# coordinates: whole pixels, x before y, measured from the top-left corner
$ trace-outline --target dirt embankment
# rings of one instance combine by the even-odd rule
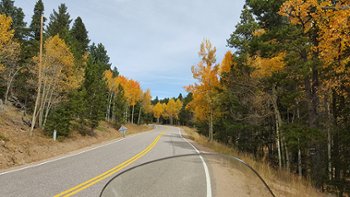
[[[12,167],[46,159],[96,144],[122,137],[111,124],[102,121],[100,125],[96,130],[96,136],[93,137],[89,136],[82,136],[76,132],[72,132],[72,135],[62,141],[54,141],[49,137],[43,134],[43,132],[39,130],[35,130],[32,138],[29,134],[29,127],[23,123],[20,112],[16,109],[10,106],[6,106],[0,114],[0,171]],[[153,127],[144,125],[139,126],[135,125],[126,125],[129,134],[150,130]]]

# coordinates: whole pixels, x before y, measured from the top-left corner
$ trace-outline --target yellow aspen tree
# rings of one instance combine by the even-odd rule
[[[257,56],[248,59],[248,64],[252,66],[255,70],[253,71],[252,76],[259,79],[263,78],[270,77],[275,73],[276,73],[284,69],[285,65],[285,63],[284,59],[287,53],[283,52],[278,53],[275,57],[267,58],[263,58],[259,56]],[[279,167],[282,168],[282,160],[281,139],[281,129],[280,129],[283,123],[282,120],[281,114],[277,104],[278,97],[277,94],[277,85],[275,82],[272,86],[271,104],[272,102],[275,117],[276,135],[276,144],[278,151],[278,153]]]
[[[164,111],[163,105],[159,102],[153,107],[153,115],[157,120],[157,124],[159,124],[159,120]]]
[[[125,92],[125,96],[129,104],[132,108],[131,117],[131,122],[133,125],[134,121],[134,110],[136,103],[141,99],[142,91],[139,82],[138,82],[134,80],[130,79],[131,80],[127,80],[126,84],[124,86]]]
[[[166,111],[168,115],[170,120],[170,123],[172,126],[174,117],[176,114],[176,102],[173,98],[169,100],[166,106]]]
[[[221,75],[225,73],[229,73],[234,63],[233,59],[233,55],[231,51],[227,51],[225,54],[224,58],[221,63],[219,69],[219,74]]]
[[[175,108],[175,112],[174,116],[177,121],[179,119],[179,115],[183,106],[183,102],[179,99],[176,100]]]
[[[125,108],[125,111],[124,116],[125,122],[128,122],[128,109],[130,105],[129,92],[129,88],[128,90],[129,86],[126,84],[128,84],[128,80],[125,76],[119,75],[117,78],[117,80],[120,85],[123,89],[124,95],[125,101],[126,99],[127,104]]]
[[[331,102],[336,102],[333,98],[335,94],[341,95],[346,99],[348,99],[348,95],[343,91],[350,87],[350,70],[348,66],[350,59],[348,52],[350,44],[350,9],[348,0],[331,1],[331,0],[318,1],[314,0],[287,0],[282,6],[279,13],[280,14],[287,17],[292,24],[301,26],[303,29],[305,34],[310,32],[311,28],[317,28],[317,33],[314,37],[315,44],[312,49],[314,54],[322,61],[322,84],[318,89],[324,96],[324,108],[328,117],[327,139],[328,163],[328,173],[329,179],[332,179],[331,148],[332,141],[331,130],[331,112],[329,108]]]
[[[117,77],[113,77],[113,72],[110,70],[106,70],[104,73],[104,77],[106,81],[108,90],[109,90],[108,99],[106,115],[106,121],[110,121],[111,114],[112,112],[112,107],[111,109],[113,99],[114,99],[115,94],[117,94],[119,83],[119,81]]]
[[[216,59],[216,48],[212,46],[211,42],[208,40],[204,40],[201,44],[199,54],[201,60],[196,66],[192,66],[192,71],[194,79],[196,79],[198,83],[185,87],[188,92],[192,92],[193,96],[193,100],[188,104],[187,108],[194,112],[194,116],[196,120],[201,121],[207,122],[209,126],[209,141],[213,141],[213,127],[214,119],[220,114],[215,109],[215,97],[217,94],[217,90],[220,86],[218,75],[218,65],[215,65]]]
[[[75,68],[74,63],[74,57],[66,43],[56,35],[47,39],[44,46],[45,52],[43,56],[43,63],[41,71],[41,93],[40,93],[38,113],[32,116],[38,116],[39,127],[44,128],[49,112],[53,105],[60,103],[65,97],[67,93],[79,87],[82,82],[83,78],[83,70]]]
[[[137,124],[140,124],[141,122],[141,117],[142,109],[144,109],[145,113],[151,113],[152,111],[152,107],[151,100],[152,98],[150,89],[147,89],[142,95],[141,101],[141,105],[139,111]]]
[[[166,103],[162,103],[162,105],[161,105],[163,109],[161,117],[162,115],[163,119],[168,120],[169,119],[169,115],[167,107],[167,104]]]
[[[12,29],[11,28],[12,21],[11,17],[7,17],[6,15],[0,15],[0,73],[2,77],[6,83],[6,90],[4,96],[4,102],[7,103],[9,91],[10,91],[12,84],[13,81],[15,77],[22,68],[19,64],[20,49],[20,45],[19,43],[14,41],[13,38],[14,34],[14,30]]]

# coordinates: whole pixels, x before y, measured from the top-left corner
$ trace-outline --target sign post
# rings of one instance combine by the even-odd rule
[[[126,133],[127,129],[128,128],[122,125],[119,129],[118,131],[121,133],[124,138],[125,138]]]
[[[53,135],[53,140],[56,141],[57,136],[57,132],[58,131],[54,130]]]

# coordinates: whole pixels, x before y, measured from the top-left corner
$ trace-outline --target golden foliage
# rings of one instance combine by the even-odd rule
[[[155,118],[160,118],[160,117],[163,113],[164,112],[164,108],[162,104],[159,102],[153,107],[153,114]]]
[[[142,92],[139,82],[136,81],[131,79],[127,79],[127,78],[123,76],[119,76],[117,80],[119,84],[123,87],[124,91],[124,95],[127,101],[130,106],[135,106],[137,102],[141,100]]]
[[[6,15],[1,15],[0,13],[0,73],[6,71],[6,67],[10,65],[13,69],[16,66],[12,66],[17,63],[19,59],[20,51],[20,44],[17,42],[13,41],[14,31],[11,27],[12,21],[11,17],[7,17]]]
[[[143,93],[142,102],[142,107],[143,107],[145,112],[147,113],[151,113],[152,111],[152,107],[151,100],[152,98],[150,89],[148,89]]]
[[[83,70],[77,69],[74,65],[74,57],[69,48],[64,41],[65,40],[60,39],[58,35],[48,38],[45,43],[45,52],[43,56],[43,66],[42,70],[43,74],[43,80],[49,82],[58,90],[62,92],[69,91],[75,89],[79,87],[83,79]]]
[[[272,75],[272,74],[281,70],[285,67],[285,64],[284,59],[286,55],[285,51],[280,53],[276,56],[271,58],[263,58],[259,56],[258,56],[251,58],[248,59],[248,64],[255,68],[254,72],[252,74],[253,77],[258,78],[268,77]]]
[[[314,52],[318,54],[323,63],[323,67],[326,68],[324,85],[326,89],[333,89],[338,90],[341,85],[350,86],[350,69],[346,66],[350,61],[350,56],[345,52],[349,49],[350,43],[350,9],[345,6],[349,5],[349,0],[340,0],[335,2],[330,0],[321,1],[313,0],[287,0],[282,6],[279,13],[280,14],[288,17],[292,24],[301,25],[305,33],[309,33],[312,28],[317,28],[317,40],[318,44],[313,47]]]
[[[183,103],[178,99],[175,101],[173,98],[169,100],[165,107],[165,114],[169,117],[178,119],[178,116],[181,110]]]
[[[118,89],[120,82],[118,78],[119,77],[113,77],[113,72],[110,70],[106,70],[104,73],[104,77],[106,81],[107,85],[109,91],[112,92],[117,93],[118,91]]]
[[[185,107],[191,110],[194,112],[194,116],[197,120],[202,121],[208,120],[209,113],[214,113],[214,101],[213,97],[216,95],[218,87],[220,87],[219,79],[218,74],[218,65],[212,65],[216,63],[215,53],[217,48],[213,47],[209,40],[204,40],[201,44],[199,55],[201,56],[202,60],[196,66],[192,66],[192,71],[194,79],[198,79],[198,83],[185,87],[186,91],[192,92],[193,96],[193,100]]]
[[[14,35],[14,30],[11,29],[12,21],[11,17],[8,17],[5,15],[0,14],[0,51],[11,41]]]
[[[259,37],[265,34],[266,32],[266,30],[261,28],[262,29],[258,29],[253,32],[253,36],[258,37]]]
[[[224,58],[221,63],[219,69],[219,74],[222,75],[223,73],[227,73],[230,72],[231,68],[234,64],[233,57],[233,53],[232,55],[231,51],[227,51],[224,57]]]

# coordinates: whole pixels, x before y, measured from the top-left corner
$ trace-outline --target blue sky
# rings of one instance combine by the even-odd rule
[[[148,0],[62,0],[58,1],[44,0],[45,14],[47,18],[60,3],[65,3],[72,18],[81,17],[89,32],[89,36],[92,42],[104,44],[111,59],[112,65],[117,67],[121,74],[139,81],[143,89],[151,88],[153,97],[158,96],[162,98],[176,96],[180,93],[186,94],[183,87],[194,82],[192,78],[191,67],[199,61],[198,53],[200,42],[207,37],[217,48],[217,60],[220,61],[227,50],[226,42],[239,20],[240,13],[243,7],[244,0]],[[16,0],[15,5],[23,9],[28,23],[30,22],[35,2],[34,0]]]

